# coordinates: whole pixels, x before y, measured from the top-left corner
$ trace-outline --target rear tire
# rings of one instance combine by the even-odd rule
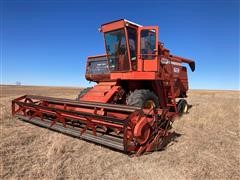
[[[184,99],[180,99],[177,104],[177,106],[178,112],[180,116],[188,112],[188,104],[186,100]]]
[[[137,89],[128,96],[127,101],[127,105],[141,107],[141,108],[145,108],[149,109],[155,107],[159,107],[159,103],[158,98],[153,92],[147,89]]]
[[[79,101],[81,97],[85,95],[91,88],[92,90],[92,87],[87,87],[89,88],[86,88],[80,91],[79,95],[76,97],[76,100]]]

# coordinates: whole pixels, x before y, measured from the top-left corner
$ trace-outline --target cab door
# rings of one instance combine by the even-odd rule
[[[139,65],[140,71],[157,71],[158,69],[158,61],[157,63],[158,55],[158,27],[156,26],[144,26],[146,27],[141,27],[139,28],[138,39],[139,44],[138,48],[138,52],[139,58],[138,56],[139,61]]]

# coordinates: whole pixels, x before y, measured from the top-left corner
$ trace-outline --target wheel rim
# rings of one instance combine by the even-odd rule
[[[156,106],[153,100],[147,100],[144,104],[143,108],[148,109],[150,109],[156,107]]]

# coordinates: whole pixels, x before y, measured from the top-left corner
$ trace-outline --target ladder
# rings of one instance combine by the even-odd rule
[[[165,92],[167,96],[167,106],[169,109],[173,109],[175,111],[173,112],[178,112],[177,107],[175,94],[174,85],[174,79],[170,79],[172,80],[168,80],[167,83],[168,84],[166,89],[165,87]]]

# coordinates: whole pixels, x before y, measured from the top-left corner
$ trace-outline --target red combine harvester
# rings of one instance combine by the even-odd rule
[[[170,129],[175,117],[187,112],[189,107],[186,100],[188,87],[187,69],[181,63],[188,63],[193,72],[195,69],[195,62],[188,59],[170,54],[169,50],[163,47],[163,43],[158,42],[158,26],[142,26],[124,19],[104,24],[98,29],[104,34],[106,54],[102,55],[88,57],[86,67],[86,80],[97,82],[94,87],[85,89],[81,91],[76,100],[30,95],[26,95],[13,100],[12,103],[12,114],[22,120],[66,134],[109,147],[130,154],[140,155],[144,153],[161,149],[164,144],[164,140],[171,135]]]

